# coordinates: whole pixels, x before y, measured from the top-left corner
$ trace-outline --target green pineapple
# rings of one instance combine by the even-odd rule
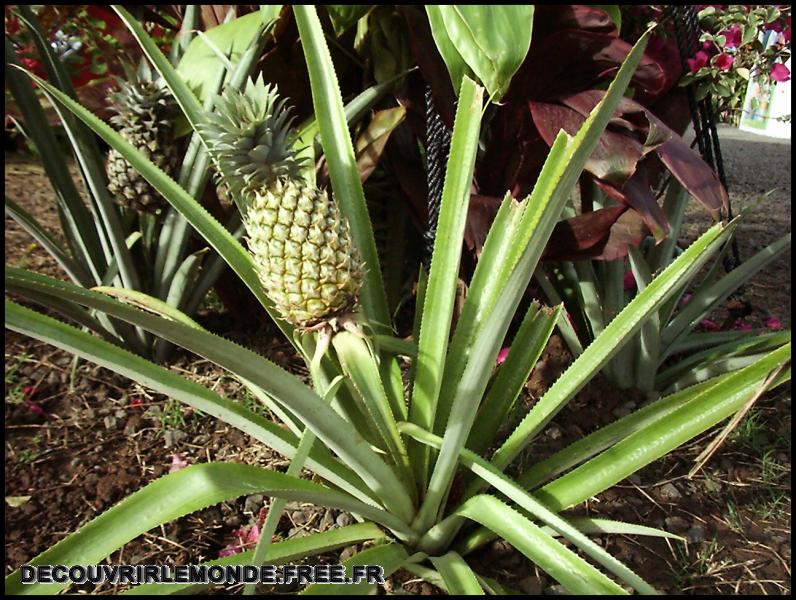
[[[157,74],[153,75],[151,69],[143,62],[137,73],[132,73],[128,81],[120,81],[120,90],[111,96],[112,109],[117,113],[110,120],[112,124],[123,137],[145,155],[156,165],[169,174],[173,174],[176,169],[178,157],[174,133],[174,121],[179,112],[175,101]],[[169,205],[165,200],[116,150],[112,149],[109,154],[106,169],[109,182],[108,189],[120,204],[137,212],[157,214]]]
[[[305,329],[325,328],[354,311],[362,281],[362,265],[345,219],[328,193],[306,182],[300,174],[303,163],[292,148],[294,137],[286,103],[279,99],[275,88],[264,84],[261,76],[256,82],[249,82],[245,92],[230,91],[217,99],[215,112],[207,116],[203,131],[221,177],[231,193],[243,199],[246,208],[244,222],[260,280],[267,294],[283,318],[298,328]]]

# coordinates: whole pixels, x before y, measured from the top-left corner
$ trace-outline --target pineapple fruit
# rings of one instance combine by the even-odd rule
[[[178,114],[177,104],[157,74],[154,75],[145,61],[136,73],[131,73],[128,81],[120,80],[120,90],[110,97],[112,108],[116,114],[110,118],[111,123],[124,138],[148,157],[150,161],[169,174],[173,174],[176,169],[178,157],[175,145],[174,120]],[[121,205],[140,213],[160,214],[169,204],[114,148],[109,154],[106,169],[109,191]]]
[[[209,114],[202,128],[209,150],[222,179],[232,194],[241,197],[245,206],[244,224],[261,283],[281,316],[292,325],[304,330],[331,328],[354,311],[362,281],[362,264],[350,234],[348,223],[328,193],[306,182],[300,174],[303,164],[291,146],[295,138],[285,101],[279,99],[276,88],[264,84],[261,75],[256,82],[249,81],[244,92],[228,91],[216,101],[214,114]]]

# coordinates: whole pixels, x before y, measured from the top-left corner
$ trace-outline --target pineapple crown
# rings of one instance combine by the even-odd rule
[[[304,161],[298,157],[292,147],[296,135],[291,127],[290,108],[286,106],[286,100],[279,98],[276,86],[266,85],[261,74],[256,81],[249,80],[243,92],[236,90],[227,90],[216,99],[214,112],[206,114],[206,122],[200,126],[211,154],[224,181],[229,187],[232,194],[243,193],[244,197],[257,190],[272,184],[277,180],[298,178]]]
[[[134,116],[145,116],[148,112],[161,117],[167,116],[173,117],[177,107],[176,102],[157,71],[153,71],[146,61],[142,60],[137,70],[133,70],[130,66],[125,65],[126,79],[118,78],[119,90],[109,96],[113,108],[118,115],[114,118]]]

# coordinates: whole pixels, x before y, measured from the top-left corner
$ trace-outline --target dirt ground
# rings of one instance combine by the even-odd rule
[[[286,470],[287,462],[241,433],[100,367],[80,362],[76,366],[71,355],[6,330],[5,347],[6,488],[5,545],[7,574],[137,489],[180,464],[228,460]],[[790,594],[790,518],[790,386],[784,386],[760,400],[729,440],[694,478],[686,478],[694,460],[716,432],[710,432],[588,502],[579,512],[658,527],[684,535],[687,544],[631,536],[598,536],[599,543],[666,594]],[[790,230],[790,144],[757,137],[751,141],[731,130],[721,130],[733,207],[739,210],[773,187],[776,191],[742,225],[738,237],[742,259]],[[140,536],[108,559],[111,563],[197,564],[245,542],[246,533],[267,508],[268,499],[256,494],[195,513]],[[632,409],[644,399],[615,390],[599,376],[554,420],[531,450],[536,459],[550,453]],[[475,553],[476,570],[526,594],[559,594],[560,587],[504,542],[494,542]],[[50,186],[38,166],[6,156],[5,194],[57,232]],[[790,327],[790,255],[772,265],[743,290],[753,307],[752,323],[772,315]],[[307,375],[270,328],[248,331],[216,305],[205,307],[198,318],[239,342],[252,347],[300,375]],[[277,530],[281,539],[347,525],[353,517],[338,511],[291,503]],[[236,381],[211,364],[179,353],[170,368],[251,407],[259,406]],[[7,217],[5,237],[6,263],[61,277],[56,264]],[[554,336],[530,382],[524,400],[526,407],[557,378],[570,359],[559,338]],[[404,572],[392,578],[382,593],[440,593]],[[691,207],[683,240],[688,241],[708,222],[696,207]],[[351,546],[327,558],[336,563],[362,548]],[[112,588],[86,589],[82,593],[113,592]]]

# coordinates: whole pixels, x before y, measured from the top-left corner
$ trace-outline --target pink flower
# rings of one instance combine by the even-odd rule
[[[44,415],[46,413],[43,409],[38,403],[28,399],[26,399],[21,405],[28,411],[32,413],[40,415]]]
[[[734,324],[734,328],[738,330],[749,331],[747,330],[752,330],[752,325],[749,323],[741,319],[737,319]]]
[[[142,400],[139,398],[134,398],[128,403],[128,407],[132,409],[140,409],[142,406]]]
[[[693,58],[687,60],[688,66],[692,73],[695,73],[708,64],[709,58],[708,54],[703,51],[698,51]]]
[[[684,306],[691,300],[693,296],[689,293],[684,293],[680,301],[680,306]]]
[[[790,78],[790,71],[785,65],[781,63],[776,63],[772,68],[770,72],[771,77],[774,81],[781,82],[787,82]]]
[[[770,330],[779,330],[783,328],[782,322],[778,319],[774,317],[769,317],[763,320],[763,324]]]
[[[221,558],[239,553],[246,549],[255,547],[260,537],[260,528],[258,524],[255,524],[250,527],[243,527],[233,532],[234,540],[222,549],[219,553],[219,558]]]
[[[725,48],[735,48],[741,45],[742,41],[742,36],[740,27],[737,25],[733,25],[730,29],[723,31],[720,35],[725,36]]]
[[[623,286],[625,291],[633,291],[637,289],[637,286],[635,278],[633,275],[632,271],[626,271],[624,275]]]
[[[786,25],[782,33],[782,36],[785,43],[791,43],[791,18],[789,15],[786,19]]]
[[[713,42],[709,40],[707,40],[703,42],[703,49],[708,51],[713,49]]]
[[[722,71],[726,71],[730,70],[733,64],[735,58],[725,53],[723,53],[716,56],[713,62],[714,65]]]
[[[19,32],[20,28],[18,19],[15,17],[8,17],[5,24],[6,28],[6,33],[11,36],[15,35]]]
[[[707,319],[703,319],[699,324],[699,327],[704,331],[716,331],[720,330],[720,326],[711,320]]]
[[[35,386],[22,386],[21,391],[26,398],[31,398],[35,395],[37,391],[37,387]]]
[[[506,359],[509,353],[509,347],[505,347],[500,350],[500,351],[496,359],[496,363],[499,365],[503,363]]]
[[[169,473],[173,473],[182,469],[188,466],[188,463],[182,455],[178,454],[173,454],[172,459],[172,463],[169,470]]]

